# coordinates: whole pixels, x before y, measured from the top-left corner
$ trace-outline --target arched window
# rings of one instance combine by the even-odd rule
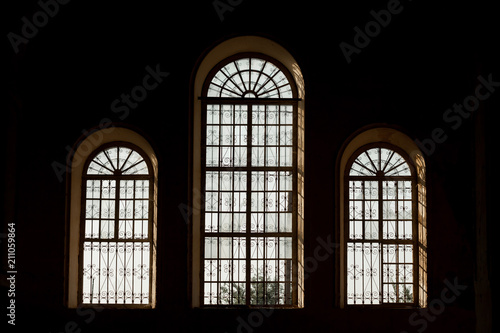
[[[67,301],[69,307],[100,305],[105,307],[124,308],[150,308],[155,306],[156,246],[156,194],[157,164],[155,155],[151,147],[145,139],[135,132],[124,128],[114,127],[95,131],[80,142],[73,154],[71,162],[69,208],[67,280],[68,284]]]
[[[417,150],[411,150],[411,155],[405,150],[389,142],[385,134],[386,142],[382,141],[360,144],[363,140],[359,138],[351,142],[357,142],[357,149],[350,147],[352,154],[347,158],[343,172],[343,195],[344,203],[342,227],[343,251],[343,301],[344,305],[353,305],[426,306],[426,272],[425,169],[422,156]],[[381,132],[372,131],[367,137],[379,134],[390,129],[378,130]],[[408,143],[407,148],[414,149],[412,145]],[[400,138],[406,138],[399,132]]]
[[[84,211],[82,218],[80,269],[81,304],[151,304],[151,274],[152,214],[150,204],[153,195],[152,176],[152,168],[146,154],[139,148],[126,142],[113,142],[103,146],[90,156],[84,169],[82,192]]]
[[[194,224],[199,226],[199,243],[193,243],[193,253],[199,248],[198,268],[194,267],[193,271],[199,271],[200,281],[193,275],[193,286],[199,288],[198,299],[194,296],[193,304],[199,306],[253,306],[288,307],[302,306],[303,252],[301,238],[303,227],[303,144],[297,143],[303,139],[302,109],[298,111],[300,100],[295,79],[290,70],[276,59],[262,53],[241,52],[222,59],[207,72],[199,97],[201,132],[199,155],[200,199],[202,203],[198,221],[194,213]],[[194,187],[195,196],[198,188]]]

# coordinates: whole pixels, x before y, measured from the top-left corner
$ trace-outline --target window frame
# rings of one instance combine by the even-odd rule
[[[228,38],[210,45],[200,56],[193,69],[190,88],[190,124],[189,128],[190,142],[188,190],[187,205],[181,205],[187,208],[184,218],[188,229],[188,275],[189,279],[188,288],[188,295],[191,308],[201,308],[200,299],[201,282],[203,273],[200,269],[201,219],[200,213],[204,203],[201,191],[201,141],[205,139],[201,137],[202,93],[204,83],[211,70],[221,61],[235,54],[243,52],[260,52],[273,58],[286,67],[293,77],[298,90],[298,138],[298,157],[299,174],[298,191],[299,195],[298,210],[299,217],[298,226],[299,237],[298,258],[298,265],[301,288],[299,295],[299,308],[304,306],[303,280],[304,274],[304,247],[303,242],[304,220],[304,138],[305,82],[299,65],[290,52],[276,41],[261,36],[251,35],[243,35]]]
[[[383,266],[383,244],[393,244],[398,245],[410,244],[413,246],[412,251],[412,261],[413,276],[412,280],[413,290],[413,302],[401,303],[397,302],[393,303],[367,304],[348,304],[348,298],[347,267],[343,271],[345,282],[343,286],[344,290],[345,303],[347,307],[405,308],[418,306],[419,296],[419,291],[418,282],[419,278],[418,255],[419,251],[418,240],[418,207],[417,176],[415,168],[407,153],[399,147],[389,143],[383,142],[373,142],[364,145],[356,149],[349,158],[346,164],[343,177],[344,179],[344,213],[344,221],[343,248],[347,249],[347,243],[375,243],[380,245],[380,265]],[[383,199],[380,195],[382,188],[381,184],[386,180],[399,181],[411,181],[412,196],[411,200],[412,214],[412,239],[410,240],[396,238],[384,240],[382,235],[383,231],[380,227],[382,210],[379,209],[377,218],[379,221],[379,237],[375,240],[369,240],[364,238],[360,240],[349,238],[349,225],[350,219],[349,207],[350,203],[349,194],[350,189],[349,184],[351,180],[370,181],[377,181],[379,193],[377,203],[379,206],[383,205]],[[405,161],[409,168],[410,172],[410,176],[353,176],[349,175],[354,161],[362,154],[373,148],[385,148],[393,151],[399,154]],[[383,279],[382,272],[380,272],[380,278],[379,293],[383,294]],[[348,258],[348,251],[345,250],[343,259],[347,266]]]
[[[82,178],[81,210],[79,250],[82,255],[79,256],[78,289],[78,303],[82,306],[93,306],[130,309],[133,308],[151,308],[153,303],[153,296],[154,276],[153,272],[154,256],[153,246],[155,245],[153,226],[154,213],[153,209],[154,203],[154,187],[155,181],[152,163],[146,153],[139,147],[130,142],[120,141],[113,141],[102,145],[91,153],[87,158],[84,164]],[[143,303],[83,303],[83,263],[84,243],[86,242],[130,243],[145,242],[149,243],[149,265],[150,271],[148,275],[149,283],[148,298],[149,302],[147,304]],[[114,230],[118,231],[118,223],[120,219],[116,207],[118,207],[120,200],[119,193],[121,181],[132,180],[149,180],[148,200],[148,238],[139,240],[123,238],[123,239],[118,238],[118,233],[114,232],[114,239],[93,238],[85,239],[85,209],[87,197],[86,194],[87,189],[86,182],[89,180],[116,180],[114,201],[115,209],[115,225]],[[122,148],[128,148],[137,153],[142,157],[148,169],[148,174],[126,175],[92,175],[87,172],[90,164],[96,156],[105,150],[113,147]]]
[[[223,171],[235,171],[244,170],[249,174],[254,171],[271,172],[280,172],[284,168],[291,169],[292,175],[292,195],[293,199],[292,220],[292,305],[263,304],[251,305],[247,296],[246,305],[228,304],[204,304],[204,262],[205,258],[204,251],[205,225],[205,205],[201,206],[200,241],[200,284],[199,303],[201,307],[209,308],[232,307],[253,307],[262,308],[266,307],[279,308],[291,308],[298,307],[298,287],[299,282],[298,255],[298,233],[297,226],[298,204],[298,161],[297,157],[298,145],[298,103],[301,99],[297,97],[298,91],[294,78],[287,68],[279,61],[265,54],[258,52],[240,52],[225,58],[210,70],[203,83],[202,94],[199,98],[201,102],[201,153],[200,186],[203,198],[205,193],[205,177],[207,170],[206,162],[207,106],[212,104],[219,105],[247,105],[247,136],[251,137],[251,119],[252,107],[256,105],[283,105],[292,106],[293,113],[292,128],[293,133],[292,146],[292,167],[286,167],[252,166],[249,158],[245,167],[218,167]],[[292,92],[292,98],[253,98],[243,97],[239,98],[223,97],[207,97],[208,89],[215,74],[226,65],[236,60],[245,58],[258,58],[270,62],[275,66],[286,76]],[[248,227],[246,232],[240,235],[246,238],[248,243],[252,237],[266,237],[266,233],[252,233]],[[250,245],[246,245],[246,257],[245,262],[250,263],[251,259],[249,252]],[[247,181],[247,199],[251,196],[250,182]],[[252,144],[247,143],[247,156],[251,155]],[[245,282],[247,292],[251,283],[248,278],[249,272]],[[249,207],[246,211],[248,215],[247,220],[251,219]]]
[[[125,142],[139,147],[144,153],[150,163],[150,171],[154,180],[150,185],[153,189],[152,201],[149,208],[152,215],[152,232],[153,242],[150,248],[153,256],[153,261],[150,267],[152,293],[149,305],[138,306],[133,308],[155,308],[157,301],[156,283],[157,273],[156,263],[157,259],[157,207],[158,185],[158,162],[155,151],[149,141],[138,131],[122,124],[109,123],[106,127],[98,126],[92,128],[78,139],[70,151],[67,158],[66,187],[66,197],[65,254],[64,305],[69,308],[91,308],[95,307],[123,309],[131,309],[117,304],[83,304],[79,301],[80,285],[80,263],[81,251],[80,238],[82,215],[82,198],[83,176],[85,172],[84,165],[91,154],[102,145],[113,142]]]
[[[418,303],[412,308],[426,308],[428,303],[428,293],[427,278],[428,274],[427,257],[428,246],[427,237],[428,220],[427,215],[427,203],[426,162],[421,151],[414,141],[400,126],[382,123],[373,123],[361,128],[349,135],[340,148],[336,157],[335,178],[339,186],[335,186],[335,203],[339,209],[335,209],[335,218],[336,242],[340,245],[340,249],[336,253],[335,288],[337,296],[334,303],[341,308],[361,308],[365,307],[384,308],[391,308],[391,304],[387,306],[375,305],[348,305],[346,291],[346,275],[347,266],[346,259],[345,220],[349,213],[345,206],[348,199],[345,195],[345,178],[347,163],[357,150],[364,145],[375,143],[386,143],[397,147],[406,153],[407,158],[415,168],[417,177],[418,199],[417,205],[418,213],[417,221],[418,225],[418,290],[419,296]]]

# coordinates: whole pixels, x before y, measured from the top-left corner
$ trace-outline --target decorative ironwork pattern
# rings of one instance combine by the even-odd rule
[[[205,206],[203,216],[203,262],[203,300],[203,305],[292,306],[297,304],[296,288],[297,280],[297,269],[294,265],[296,246],[296,214],[297,198],[294,194],[297,185],[296,166],[296,130],[297,108],[295,102],[281,99],[294,97],[290,83],[286,75],[272,62],[254,57],[243,57],[227,63],[214,74],[206,91],[207,97],[213,97],[205,105],[205,129],[203,177]]]
[[[358,155],[358,156],[352,165],[349,175],[353,176],[357,175],[362,176],[371,176],[382,175],[387,177],[392,176],[410,176],[409,166],[404,158],[396,152],[392,150],[384,148],[372,148]]]
[[[89,165],[87,172],[88,175],[114,175],[118,174],[123,175],[131,175],[148,174],[148,170],[147,165],[143,157],[138,152],[126,147],[114,147],[104,150],[96,155]]]
[[[151,292],[151,240],[152,242],[150,203],[152,198],[151,179],[148,165],[143,154],[132,148],[116,145],[112,145],[101,150],[90,159],[84,181],[84,206],[82,218],[81,277],[81,304],[149,304]]]
[[[347,186],[348,209],[346,230],[347,290],[347,304],[376,304],[395,303],[414,304],[416,300],[416,277],[418,273],[415,257],[416,233],[416,203],[415,182],[409,163],[395,150],[385,147],[364,148],[351,163],[347,179]]]

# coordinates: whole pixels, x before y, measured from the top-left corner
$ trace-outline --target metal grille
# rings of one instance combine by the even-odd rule
[[[213,76],[208,88],[207,97],[234,98],[292,98],[293,94],[290,82],[284,72],[271,62],[264,59],[253,57],[244,57],[231,61],[221,68]]]
[[[202,305],[292,306],[297,303],[296,289],[297,269],[293,264],[296,259],[296,185],[296,124],[297,112],[296,101],[291,100],[292,87],[287,76],[270,61],[254,57],[242,57],[227,63],[216,70],[206,90],[205,115],[205,140],[203,146],[205,156],[202,181],[204,186],[205,202],[202,233],[203,247],[203,258],[202,262],[203,282]]]
[[[347,190],[346,242],[347,282],[347,304],[414,304],[418,298],[414,272],[418,274],[416,255],[416,204],[415,181],[410,165],[395,148],[383,145],[376,147],[365,147],[356,153],[350,163],[349,173],[346,178]]]
[[[149,304],[151,299],[151,255],[152,227],[150,210],[152,193],[149,163],[144,154],[136,147],[122,143],[106,145],[89,159],[83,181],[82,234],[80,268],[81,304]]]

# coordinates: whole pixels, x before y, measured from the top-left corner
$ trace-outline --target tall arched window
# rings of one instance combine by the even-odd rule
[[[156,218],[157,162],[153,149],[141,135],[129,129],[118,127],[112,127],[93,131],[78,143],[71,157],[69,180],[69,207],[67,237],[67,303],[68,307],[91,306],[96,305],[115,308],[153,308],[156,302],[155,284],[156,272]]]
[[[362,144],[362,136],[351,142],[358,142],[350,147],[352,154],[344,159],[346,163],[343,172],[343,232],[342,257],[343,267],[343,305],[426,306],[426,269],[425,168],[421,154],[408,143],[412,156],[405,150],[389,142],[387,133],[392,132],[402,140],[407,138],[400,133],[386,129],[371,130],[367,137],[379,135],[387,140]]]
[[[91,155],[84,170],[82,192],[84,211],[82,215],[81,228],[80,289],[81,304],[151,304],[151,289],[152,235],[152,213],[150,205],[153,194],[152,168],[146,155],[139,147],[123,142],[114,142],[102,146]]]
[[[200,188],[204,204],[201,208],[200,221],[200,286],[199,301],[201,306],[258,306],[289,307],[302,306],[302,244],[297,234],[302,234],[303,216],[303,145],[298,143],[303,137],[303,126],[298,114],[298,94],[294,77],[287,68],[275,59],[261,53],[236,53],[220,62],[207,74],[201,93],[201,129]]]

